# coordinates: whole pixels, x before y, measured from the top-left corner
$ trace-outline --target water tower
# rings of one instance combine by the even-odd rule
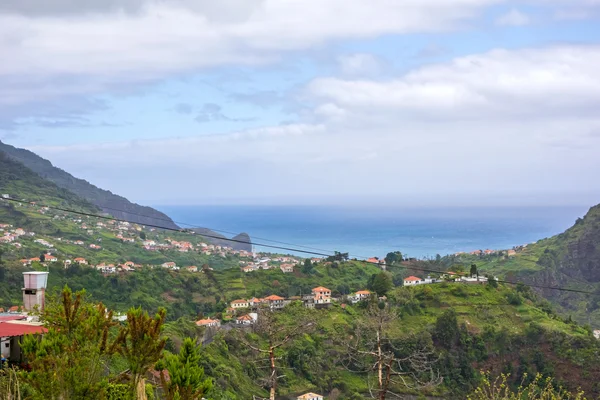
[[[24,277],[23,302],[25,311],[32,311],[37,304],[39,310],[43,310],[45,303],[45,292],[49,272],[30,271],[32,272],[23,272]]]

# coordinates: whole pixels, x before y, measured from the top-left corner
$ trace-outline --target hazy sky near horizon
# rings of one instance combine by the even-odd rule
[[[0,3],[0,141],[30,149],[77,176],[138,202],[149,204],[313,204],[328,203],[430,205],[597,204],[600,197],[600,0],[218,0],[5,0]]]

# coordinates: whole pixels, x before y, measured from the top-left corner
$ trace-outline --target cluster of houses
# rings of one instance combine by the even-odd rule
[[[9,243],[19,248],[21,247],[21,243],[15,242],[22,236],[35,236],[35,232],[27,232],[21,228],[13,229],[13,226],[9,224],[0,224],[0,243],[9,244]]]
[[[296,258],[287,256],[274,258],[264,257],[257,257],[255,256],[253,261],[240,261],[241,266],[241,270],[246,273],[256,271],[261,269],[265,270],[276,269],[280,269],[284,273],[293,273],[295,266],[301,262]]]

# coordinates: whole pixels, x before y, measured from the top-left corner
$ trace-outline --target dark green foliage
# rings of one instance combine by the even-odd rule
[[[395,252],[391,252],[387,254],[385,258],[385,262],[387,266],[391,266],[402,261],[403,260],[403,256],[401,252],[397,251]]]
[[[493,288],[497,288],[498,286],[498,282],[493,276],[489,276],[488,279],[487,283],[488,287]]]
[[[191,338],[186,338],[183,342],[181,349],[178,355],[168,355],[162,364],[156,368],[161,369],[167,369],[170,379],[166,379],[164,373],[161,373],[161,381],[168,400],[193,400],[200,399],[210,391],[213,385],[211,379],[205,377],[204,370],[200,365],[201,360],[200,349]]]
[[[457,344],[459,337],[459,333],[457,317],[456,313],[453,309],[449,309],[442,314],[441,316],[437,318],[433,332],[434,339],[442,346],[446,348],[452,348]]]
[[[112,312],[106,312],[102,304],[94,305],[86,300],[84,292],[79,292],[74,295],[69,288],[65,286],[59,298],[49,300],[41,316],[48,331],[41,339],[27,335],[22,342],[22,348],[32,368],[31,372],[24,374],[25,381],[34,389],[36,397],[47,398],[101,398],[107,382],[103,370],[109,361],[112,352],[109,337],[109,330],[115,325],[112,319]]]
[[[375,292],[380,296],[385,296],[393,287],[393,282],[392,275],[388,272],[383,271],[373,277],[372,281],[370,284],[369,289]]]
[[[126,361],[133,377],[132,382],[134,391],[138,392],[138,400],[140,397],[140,392],[145,391],[145,386],[144,375],[162,358],[162,352],[166,344],[166,338],[162,337],[161,332],[166,316],[166,312],[162,307],[153,319],[144,311],[140,308],[131,308],[127,314],[127,321],[125,327],[121,328],[119,335],[113,347]]]

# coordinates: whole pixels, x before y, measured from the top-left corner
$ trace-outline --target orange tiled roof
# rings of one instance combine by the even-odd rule
[[[285,300],[284,298],[276,295],[271,295],[265,298],[264,299],[264,300],[269,301],[276,301]]]
[[[422,279],[418,277],[414,276],[410,276],[406,278],[404,278],[404,281],[410,281],[408,282],[417,281],[421,281]]]

